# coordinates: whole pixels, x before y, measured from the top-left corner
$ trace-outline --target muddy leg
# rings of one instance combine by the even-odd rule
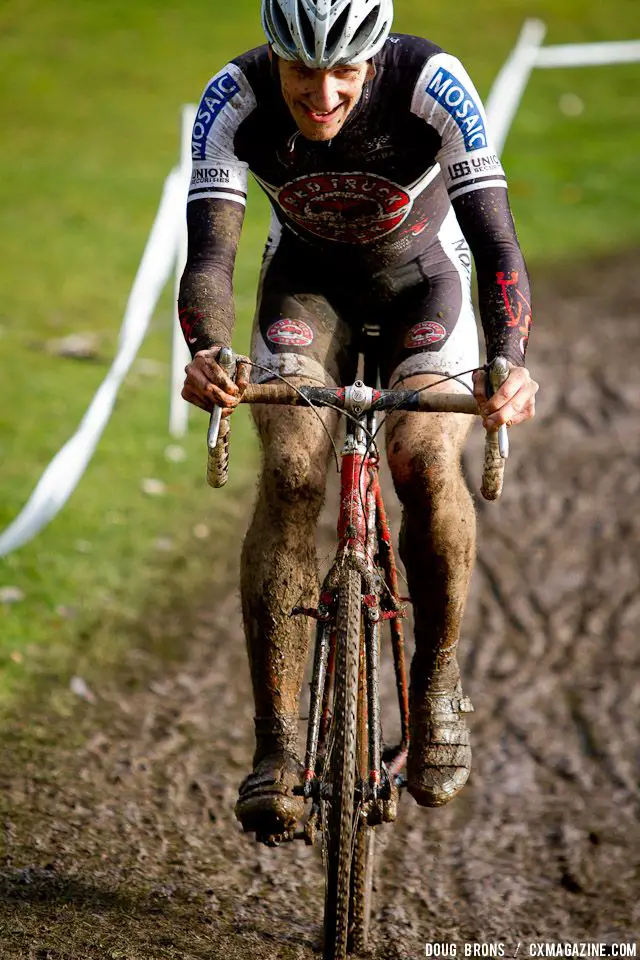
[[[255,511],[243,548],[241,589],[244,621],[257,718],[284,718],[297,718],[299,697],[308,648],[309,628],[306,618],[288,616],[295,605],[314,605],[317,600],[318,579],[315,546],[315,527],[323,501],[330,442],[316,415],[309,410],[255,407],[255,417],[263,449],[263,468]],[[256,759],[270,751],[269,723],[262,732],[259,728]],[[277,722],[271,725],[280,748],[289,734],[288,730],[279,731]],[[335,413],[321,413],[330,431],[336,429]],[[297,738],[297,722],[289,737]]]
[[[446,414],[421,417],[410,414],[398,415],[389,423],[387,446],[389,462],[396,488],[404,509],[399,550],[406,568],[414,608],[416,649],[411,668],[411,704],[414,739],[409,766],[410,790],[420,803],[438,805],[452,798],[467,779],[470,756],[466,726],[458,713],[471,708],[467,701],[462,703],[456,652],[475,553],[475,511],[459,465],[462,448],[471,424],[470,417]],[[405,382],[407,386],[423,386],[430,378],[417,377]],[[432,773],[424,775],[424,767],[433,767]]]

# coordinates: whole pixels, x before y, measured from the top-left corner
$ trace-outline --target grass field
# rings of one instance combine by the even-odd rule
[[[0,104],[0,224],[5,241],[0,266],[0,379],[3,401],[0,411],[0,528],[4,528],[20,510],[49,459],[76,428],[115,351],[122,312],[157,205],[164,178],[177,159],[180,104],[197,99],[209,76],[232,56],[261,42],[256,3],[103,2],[79,5],[69,0],[6,0],[0,8],[0,74],[6,93]],[[194,415],[184,463],[166,459],[171,291],[162,300],[141,354],[145,361],[129,376],[95,458],[65,510],[35,541],[0,562],[0,587],[17,587],[24,599],[0,606],[0,700],[8,706],[17,692],[45,679],[54,690],[66,687],[69,672],[116,662],[127,637],[123,624],[132,621],[170,578],[174,591],[186,595],[206,584],[211,546],[236,533],[257,459],[245,413],[235,420],[233,476],[227,491],[214,494],[203,483],[203,416]],[[531,81],[504,155],[522,243],[534,272],[559,259],[570,261],[638,244],[640,237],[638,65],[540,72]],[[541,16],[549,25],[547,43],[635,38],[638,24],[636,0],[481,0],[437,5],[398,0],[396,29],[428,36],[461,57],[484,95],[527,16]],[[266,202],[253,190],[236,275],[239,347],[246,346],[266,217]],[[100,336],[99,357],[92,362],[56,357],[45,349],[47,342],[73,332],[95,332]],[[163,496],[150,496],[140,490],[143,478],[161,479],[167,486]],[[566,94],[576,109],[566,116]]]

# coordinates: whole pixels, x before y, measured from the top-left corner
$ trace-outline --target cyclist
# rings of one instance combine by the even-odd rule
[[[331,385],[354,381],[359,339],[363,324],[379,324],[382,385],[418,388],[479,365],[478,340],[470,296],[471,252],[476,265],[480,310],[488,358],[503,354],[510,362],[510,375],[500,391],[487,401],[483,375],[475,373],[473,387],[489,431],[532,418],[537,387],[523,364],[531,320],[528,278],[509,209],[505,176],[492,144],[479,95],[459,61],[426,39],[390,33],[393,0],[262,0],[262,22],[268,43],[231,60],[206,86],[193,129],[193,171],[187,211],[190,250],[178,297],[181,322],[193,359],[187,368],[183,397],[208,411],[217,403],[230,414],[246,384],[234,384],[215,361],[222,345],[230,345],[234,321],[232,273],[243,220],[249,169],[272,203],[272,224],[265,250],[252,343],[253,379],[259,382],[282,376]],[[243,549],[241,595],[256,712],[254,770],[242,783],[235,815],[262,839],[290,836],[304,804],[291,790],[302,774],[297,752],[298,706],[308,641],[306,621],[288,616],[292,606],[313,602],[316,582],[315,525],[322,504],[330,444],[314,412],[293,408],[253,408],[264,456],[257,503]],[[407,767],[408,789],[419,804],[436,807],[452,799],[468,779],[471,756],[465,713],[473,708],[462,692],[456,653],[475,549],[475,513],[460,467],[460,457],[471,419],[460,415],[390,415],[386,435],[388,461],[403,510],[400,546],[415,610],[415,651],[411,668],[411,745]],[[322,412],[327,428],[337,428],[334,411]],[[443,388],[465,390],[465,385],[450,381]]]

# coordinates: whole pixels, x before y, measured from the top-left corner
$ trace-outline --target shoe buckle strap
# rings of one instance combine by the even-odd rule
[[[430,694],[427,698],[426,710],[425,711],[428,716],[435,716],[450,717],[456,714],[474,712],[474,708],[470,698],[467,696],[452,696],[444,694]]]
[[[451,745],[468,746],[470,742],[470,734],[466,726],[462,726],[458,723],[445,723],[434,721],[428,731],[428,739],[429,745],[438,745],[436,744]]]

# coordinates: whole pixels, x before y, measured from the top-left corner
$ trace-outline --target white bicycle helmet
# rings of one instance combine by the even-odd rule
[[[350,63],[360,63],[373,57],[382,47],[389,33],[393,16],[393,0],[262,0],[262,25],[268,41],[277,55],[287,60],[301,60],[308,68],[329,69],[335,66]]]

